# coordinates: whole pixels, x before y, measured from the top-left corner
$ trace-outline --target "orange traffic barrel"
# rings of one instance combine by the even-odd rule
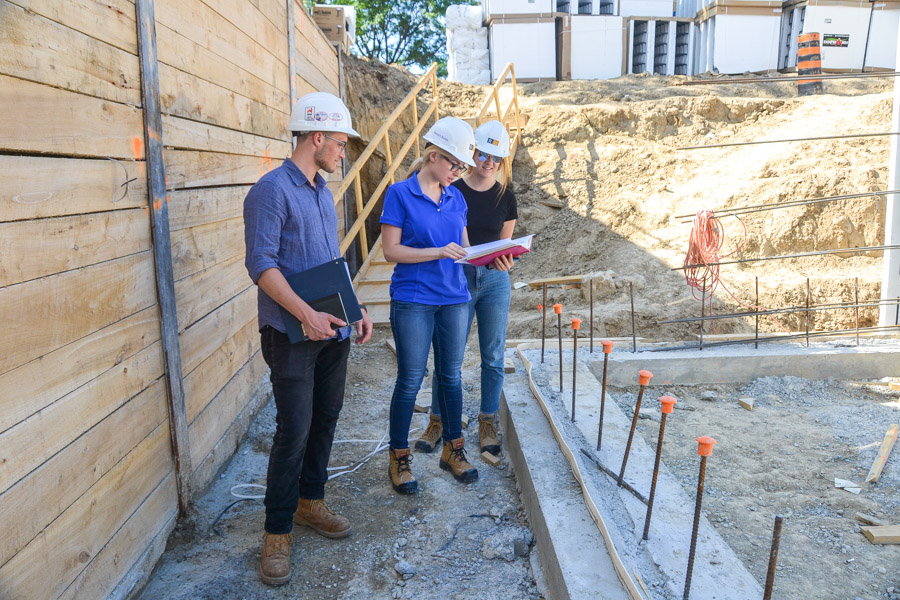
[[[822,94],[824,91],[821,79],[806,77],[822,74],[821,50],[821,38],[820,33],[806,33],[798,37],[798,78],[798,96],[804,96],[818,94]]]

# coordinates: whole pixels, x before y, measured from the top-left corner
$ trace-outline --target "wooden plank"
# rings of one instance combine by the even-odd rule
[[[278,31],[286,36],[287,12],[287,3],[283,0],[258,0],[258,8],[263,15],[275,26]]]
[[[250,185],[219,188],[191,189],[172,191],[169,195],[169,208],[170,230],[174,232],[189,227],[194,227],[222,220],[242,217],[243,205],[244,200],[251,187]]]
[[[4,431],[134,355],[159,339],[158,313],[155,305],[137,313],[6,373],[0,376],[0,432]]]
[[[753,410],[755,400],[751,397],[742,397],[738,399],[738,404],[742,407],[749,411]]]
[[[291,154],[291,147],[285,127],[281,128],[280,139],[267,138],[199,122],[168,115],[163,115],[163,137],[167,148],[207,151],[263,157],[280,158],[279,162]],[[286,127],[287,114],[283,120]]]
[[[6,286],[79,268],[148,250],[151,244],[149,224],[145,210],[135,209],[0,224],[0,256],[4,257],[0,265],[0,286]]]
[[[298,51],[295,56],[298,70],[298,89],[302,88],[301,81],[307,82],[315,91],[322,91],[334,94],[338,94],[338,81],[336,76],[330,77],[321,71],[317,64],[311,60],[302,50],[306,47],[301,40],[298,44]]]
[[[0,496],[0,528],[4,532],[0,552],[0,564],[4,564],[48,525],[167,418],[164,381],[159,379],[114,412]],[[40,502],[34,502],[34,498],[40,498]]]
[[[247,274],[242,255],[175,282],[175,297],[178,319],[178,331],[181,332],[194,323],[252,286],[252,282]]]
[[[182,373],[189,373],[214,352],[246,324],[249,320],[257,317],[257,290],[254,286],[249,288],[190,327],[181,334],[182,356]]]
[[[159,484],[172,470],[172,458],[168,423],[164,422],[99,481],[21,551],[0,568],[0,578],[4,583],[4,598],[10,600],[32,600],[36,598],[55,598],[65,590],[90,561]]]
[[[244,2],[240,3],[233,0],[203,0],[204,3],[251,39],[254,40],[274,56],[279,61],[287,67],[287,39],[285,29],[279,30],[258,8],[258,2]]]
[[[236,94],[228,89],[167,65],[159,63],[159,91],[162,111],[167,114],[217,125],[241,131],[251,132],[275,139],[284,139],[289,115],[258,102]]]
[[[13,3],[33,12],[135,55],[137,50],[134,3],[128,0],[105,0],[101,2],[94,0],[67,0],[63,2],[56,0],[13,0]]]
[[[174,474],[170,473],[131,516],[112,538],[64,591],[58,600],[78,600],[84,598],[108,598],[122,580],[123,576],[136,569],[143,572],[144,577],[149,576],[165,549],[168,536],[175,526],[177,498]],[[140,589],[140,585],[136,585],[134,589]]]
[[[6,431],[0,437],[0,491],[5,491],[125,403],[153,383],[163,375],[161,344],[157,342],[88,383]]]
[[[160,62],[185,72],[192,74],[231,91],[280,111],[289,111],[290,104],[287,91],[277,87],[251,72],[238,68],[231,62],[192,40],[158,22],[157,31],[160,56]]]
[[[206,48],[232,63],[239,68],[262,79],[278,89],[285,91],[289,89],[287,64],[276,58],[258,43],[199,0],[156,0],[155,5],[156,20],[161,24]],[[286,40],[284,46],[286,54]]]
[[[504,361],[504,373],[515,373],[515,367],[513,362],[511,358],[505,356]]]
[[[302,49],[306,47],[305,51],[309,59],[333,70],[334,77],[337,77],[338,64],[337,59],[337,51],[330,41],[326,38],[312,17],[295,2],[294,7],[296,12],[295,24],[300,35],[298,39],[298,48]],[[307,43],[303,44],[304,39]]]
[[[156,298],[152,256],[148,251],[135,255],[0,289],[0,314],[15,317],[6,319],[4,335],[0,341],[0,374],[4,373],[155,304]]]
[[[0,222],[100,212],[146,206],[146,176],[145,163],[141,161],[121,161],[115,162],[107,160],[0,155]]]
[[[140,105],[140,78],[138,61],[136,56],[15,5],[7,0],[0,0],[0,47],[4,48],[0,56],[0,73],[125,104]]]
[[[857,512],[854,517],[861,522],[868,525],[879,526],[888,526],[888,523],[867,514]]]
[[[277,164],[271,157],[254,157],[208,152],[170,150],[165,154],[168,189],[173,190],[193,187],[253,184],[266,173],[281,164],[280,159]]]
[[[256,319],[251,319],[248,323],[189,374],[185,378],[186,419],[191,424],[222,388],[234,375],[260,348],[260,338]]]
[[[867,483],[877,482],[890,454],[898,436],[898,424],[892,424],[888,430],[879,449],[878,454],[867,476],[866,481]]]
[[[500,462],[500,458],[490,453],[490,452],[485,451],[481,453],[482,460],[491,466],[495,467],[499,466]]]
[[[140,109],[7,76],[0,74],[0,106],[15,106],[16,110],[0,110],[0,150],[30,152],[77,156],[96,156],[139,160],[143,158],[142,121]]]
[[[584,276],[582,275],[572,275],[570,276],[559,276],[546,278],[533,281],[528,284],[531,290],[541,289],[543,284],[552,285],[576,285],[580,286]]]
[[[232,260],[236,257],[243,257],[245,253],[244,236],[244,223],[241,217],[180,230],[171,234],[172,246],[173,274],[176,281],[221,263]]]
[[[189,431],[191,442],[191,464],[199,465],[227,430],[249,400],[251,394],[262,380],[267,368],[261,352],[257,352],[223,388],[194,421],[190,426]]]
[[[878,527],[874,526],[870,527],[860,527],[860,529],[869,541],[874,544],[900,544],[900,525]]]

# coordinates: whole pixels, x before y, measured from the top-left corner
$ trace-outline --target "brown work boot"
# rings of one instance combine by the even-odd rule
[[[421,452],[429,453],[436,449],[441,439],[442,431],[441,416],[432,414],[429,419],[429,423],[426,429],[420,437],[415,443],[415,449]]]
[[[291,576],[291,568],[290,557],[292,538],[291,534],[274,534],[264,533],[264,545],[259,568],[261,579],[267,585],[282,585],[288,582]]]
[[[467,461],[464,449],[465,442],[464,438],[459,438],[444,443],[439,466],[443,469],[451,472],[456,480],[463,483],[470,483],[476,481],[478,477],[477,469]]]
[[[293,519],[295,524],[307,526],[322,536],[335,539],[347,537],[351,533],[352,528],[348,519],[333,512],[326,504],[324,500],[314,500],[299,498],[298,506]]]
[[[389,451],[389,474],[392,486],[395,491],[401,494],[412,494],[417,492],[417,483],[412,474],[410,464],[413,458],[408,448],[395,450],[391,448]]]
[[[495,415],[491,414],[479,414],[479,434],[480,448],[482,452],[488,452],[495,456],[499,456],[501,451],[500,444],[494,424]]]

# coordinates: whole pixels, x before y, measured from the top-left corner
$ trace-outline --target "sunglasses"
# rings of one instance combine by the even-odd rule
[[[438,153],[441,157],[445,159],[450,165],[450,173],[457,173],[460,175],[464,174],[467,170],[467,166],[462,163],[455,162],[444,154]]]
[[[501,160],[501,158],[487,153],[482,151],[479,151],[475,153],[474,157],[481,162],[486,162],[489,158],[493,160],[494,163],[499,163]]]

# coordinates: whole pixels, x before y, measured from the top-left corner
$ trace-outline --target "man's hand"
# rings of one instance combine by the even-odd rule
[[[358,344],[363,344],[370,340],[373,329],[373,324],[367,313],[367,309],[362,309],[361,312],[363,317],[361,321],[356,324],[357,337],[356,342]]]
[[[321,312],[311,311],[309,315],[302,321],[304,330],[307,336],[310,340],[317,341],[325,340],[334,337],[335,333],[331,326],[332,323],[340,327],[346,326],[345,322],[330,314],[325,312]]]
[[[514,263],[513,255],[501,255],[494,259],[493,263],[493,267],[498,271],[507,271],[511,269]]]

